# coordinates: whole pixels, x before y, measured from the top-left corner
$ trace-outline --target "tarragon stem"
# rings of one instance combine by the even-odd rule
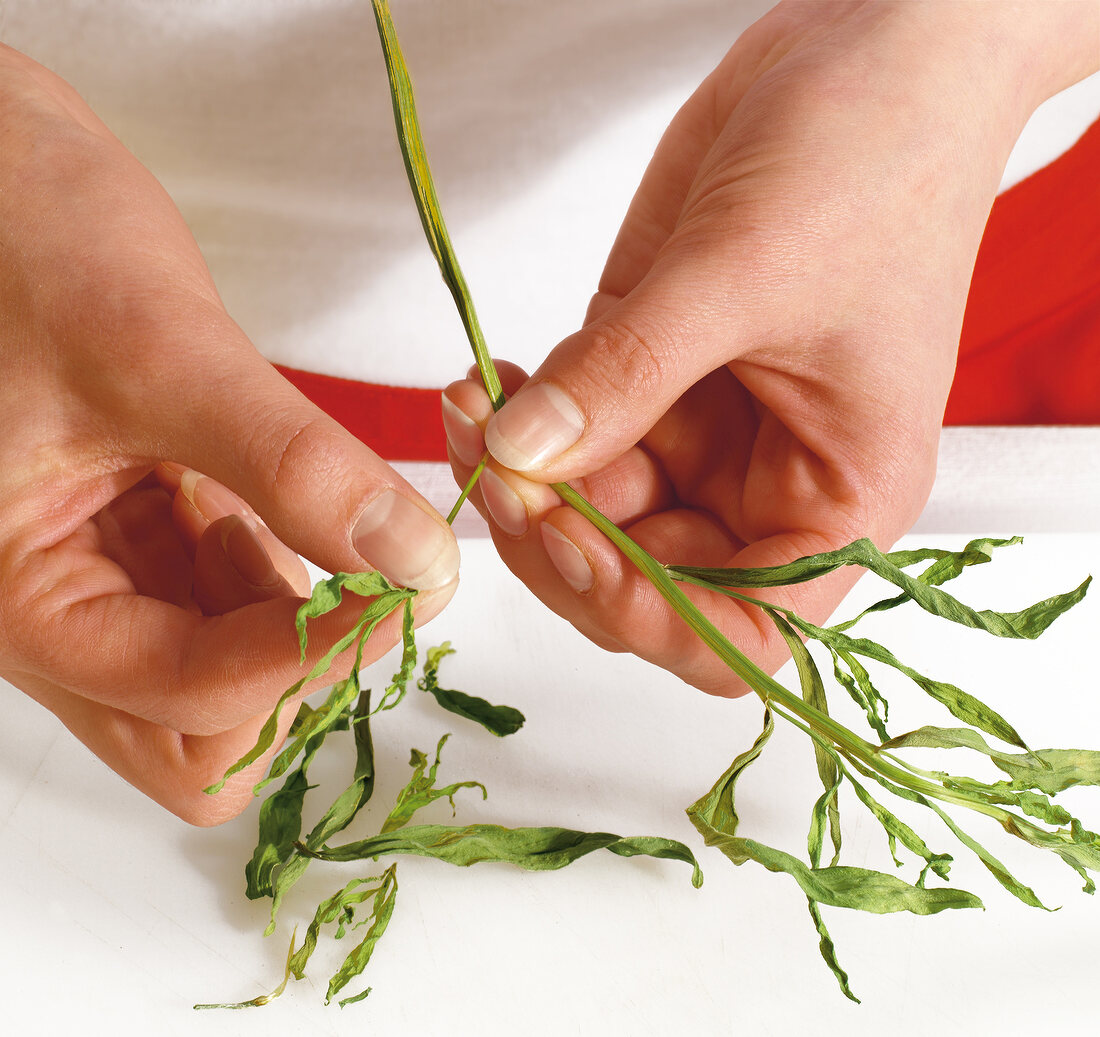
[[[406,171],[429,246],[438,263],[442,276],[457,304],[481,377],[495,412],[507,402],[488,349],[438,202],[418,118],[413,88],[404,61],[387,0],[372,0],[387,69],[396,128]],[[552,483],[552,487],[559,496],[600,530],[638,569],[705,644],[765,702],[775,700],[876,769],[887,766],[875,753],[873,746],[775,681],[736,647],[713,624],[670,577],[668,570],[567,483]]]

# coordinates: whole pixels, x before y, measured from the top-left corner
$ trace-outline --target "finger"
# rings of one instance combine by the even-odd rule
[[[175,531],[171,517],[171,498],[162,488],[134,488],[124,493],[101,510],[95,520],[99,533],[99,549],[127,573],[137,593],[186,608],[191,605],[191,563]]]
[[[238,495],[214,480],[190,469],[183,468],[179,475],[172,508],[173,519],[184,545],[194,560],[198,545],[212,523],[229,516],[242,517],[258,539],[271,562],[281,577],[301,596],[308,596],[310,587],[308,574],[298,555],[275,537],[249,505]]]
[[[488,450],[500,464],[543,481],[564,481],[594,471],[639,441],[692,384],[743,353],[752,342],[750,271],[738,252],[742,238],[734,206],[708,198],[706,217],[680,222],[679,208],[688,185],[678,157],[667,159],[672,172],[660,161],[638,195],[609,260],[590,319],[582,329],[559,344],[526,384],[518,389],[484,429]],[[684,119],[708,124],[706,104],[681,114]],[[667,191],[659,203],[646,193]],[[702,128],[693,128],[692,139],[701,138]]]
[[[194,599],[205,615],[220,615],[253,603],[288,596],[298,598],[295,589],[279,572],[257,534],[256,526],[237,514],[211,522],[197,545],[194,567]]]
[[[188,342],[180,341],[181,329],[173,325],[158,328],[159,359],[151,371],[136,370],[131,384],[118,390],[117,413],[129,414],[129,433],[154,456],[167,457],[213,479],[248,502],[280,541],[330,572],[375,568],[400,585],[422,589],[442,586],[454,580],[458,567],[458,544],[443,518],[404,480],[367,447],[307,400],[265,361],[224,313],[215,313],[206,324],[197,317],[187,323]],[[163,357],[186,349],[188,386],[164,384]],[[147,420],[150,407],[161,416],[154,429]],[[188,407],[178,406],[181,393],[188,395]]]
[[[671,505],[674,499],[673,487],[663,468],[647,450],[633,448],[591,476],[572,481],[573,487],[616,524],[629,523]],[[470,497],[483,515],[512,537],[525,535],[532,515],[537,516],[559,503],[558,497],[543,485],[525,479],[492,461]],[[453,470],[458,484],[464,486],[484,452],[482,429],[492,413],[491,404],[480,382],[465,380],[448,386],[443,395],[443,412]]]
[[[709,693],[724,696],[740,695],[749,690],[664,600],[649,581],[630,565],[610,542],[575,511],[563,508],[547,516],[540,529],[555,578],[530,584],[541,599],[593,641],[609,650],[630,652],[676,674],[689,683]],[[767,673],[773,673],[790,658],[789,650],[770,618],[761,609],[700,588],[682,587],[683,592],[697,604],[726,638]],[[859,575],[843,569],[829,577],[796,586],[749,592],[751,596],[788,607],[812,623],[824,623]],[[805,555],[841,546],[834,538],[807,532],[778,535],[739,550],[723,564],[748,567],[777,565]],[[656,555],[669,545],[682,554],[684,548],[683,530],[670,532],[642,524],[629,531],[639,544]],[[695,530],[694,556],[721,557],[721,531],[691,522]]]
[[[270,760],[284,740],[297,710],[289,707],[281,717],[273,747],[256,762],[228,779],[218,795],[208,795],[202,791],[220,779],[228,768],[254,745],[266,716],[253,717],[229,731],[209,736],[185,735],[119,709],[86,699],[44,680],[33,678],[19,681],[20,688],[57,716],[70,732],[124,780],[191,825],[208,826],[220,824],[240,814],[253,800],[252,788],[263,775]]]
[[[479,368],[474,364],[469,369],[465,380],[452,383],[443,393],[441,404],[443,422],[449,445],[462,466],[472,469],[478,464],[485,451],[483,432],[486,423],[492,415],[492,405],[484,386]],[[507,361],[494,360],[494,365],[505,395],[515,392],[527,379],[528,375],[522,368]]]
[[[340,607],[311,622],[304,669],[294,625],[300,598],[280,597],[247,605],[220,616],[202,617],[150,598],[136,595],[124,572],[78,538],[40,553],[31,560],[33,571],[26,573],[25,586],[41,588],[20,601],[5,632],[22,671],[93,700],[184,733],[211,734],[226,730],[257,714],[269,712],[284,689],[304,677],[315,662],[354,625],[369,601],[349,593]],[[380,622],[365,645],[364,659],[373,662],[401,638],[401,608]],[[452,596],[455,584],[430,592],[420,592],[414,604],[418,624],[434,616]]]

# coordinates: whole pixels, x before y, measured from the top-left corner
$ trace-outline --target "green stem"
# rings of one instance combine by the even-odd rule
[[[394,117],[405,167],[428,243],[439,264],[441,274],[455,300],[480,373],[494,411],[504,406],[505,398],[442,215],[418,121],[412,86],[386,0],[372,0],[389,78]],[[650,582],[702,641],[765,702],[778,702],[837,745],[883,773],[901,776],[902,772],[877,756],[875,747],[774,680],[734,646],[684,593],[665,568],[570,486],[557,482],[551,485],[558,495],[608,537]],[[479,472],[475,472],[463,495],[468,492]],[[463,497],[452,511],[455,515]]]
[[[471,475],[449,513],[446,520],[449,525],[453,524],[462,506],[465,502],[488,462],[488,456],[487,452],[481,459]]]

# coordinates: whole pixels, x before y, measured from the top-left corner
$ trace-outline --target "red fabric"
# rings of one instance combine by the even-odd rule
[[[440,408],[441,390],[395,387],[359,382],[278,366],[278,370],[305,395],[383,458],[393,461],[446,461],[446,448]]]
[[[976,262],[962,333],[957,373],[947,406],[944,424],[1100,424],[1100,120],[1096,121],[1074,147],[1051,164],[1002,194],[993,206]]]
[[[1100,424],[1100,120],[1096,121],[1076,145],[1052,164],[1002,194],[993,205],[976,263],[962,331],[958,368],[946,409],[945,424]],[[440,391],[369,384],[282,367],[278,369],[301,391],[386,460],[435,461],[447,460],[439,403]]]

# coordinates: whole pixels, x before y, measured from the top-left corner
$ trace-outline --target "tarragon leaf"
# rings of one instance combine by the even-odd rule
[[[960,551],[949,551],[941,549],[920,549],[891,552],[885,556],[891,563],[899,568],[905,568],[926,560],[933,562],[916,577],[921,583],[938,586],[960,576],[967,567],[990,562],[994,548],[1017,545],[1023,542],[1021,536],[1006,539],[980,538],[971,541]],[[909,594],[904,592],[898,596],[876,602],[851,619],[833,626],[837,630],[848,630],[867,615],[888,610],[911,600]]]
[[[1019,612],[976,611],[937,587],[905,573],[868,539],[862,539],[837,550],[802,558],[784,565],[760,569],[710,568],[679,566],[669,567],[670,574],[706,585],[731,588],[758,588],[790,585],[809,581],[849,565],[859,566],[872,572],[896,586],[923,609],[952,622],[1003,637],[1032,639],[1039,636],[1054,620],[1083,598],[1091,581],[1090,576],[1074,590],[1045,599]]]
[[[834,851],[832,863],[837,864],[842,846],[838,793],[842,776],[834,755],[815,740],[813,744],[818,774],[824,791],[815,803],[811,815],[811,824],[808,839],[809,858],[813,867],[819,864],[826,818]],[[786,619],[774,610],[769,610],[769,614],[787,644],[799,675],[803,698],[811,706],[827,716],[829,711],[824,685],[820,672],[811,654]]]
[[[360,860],[388,854],[405,854],[428,857],[458,866],[490,862],[509,863],[530,871],[557,870],[594,851],[603,849],[620,856],[629,857],[641,855],[682,861],[692,866],[692,883],[697,887],[702,884],[702,874],[690,849],[679,841],[658,837],[627,837],[601,832],[584,832],[558,827],[531,827],[507,828],[491,824],[476,824],[462,827],[441,825],[409,826],[393,832],[339,846],[312,850],[299,843],[298,852],[321,860],[346,861]]]
[[[252,858],[246,866],[246,895],[250,900],[273,895],[273,878],[275,871],[287,861],[293,852],[294,845],[301,835],[302,813],[305,795],[309,789],[307,770],[326,736],[322,734],[314,737],[306,747],[303,761],[288,777],[281,788],[266,799],[260,806],[258,826],[258,842]]]
[[[834,644],[828,644],[834,664],[834,676],[856,704],[863,710],[869,725],[880,739],[885,740],[888,736],[885,725],[888,714],[888,703],[874,685],[867,670],[859,662],[852,653]]]
[[[525,721],[524,714],[512,707],[492,704],[481,698],[459,691],[441,688],[438,684],[438,669],[442,659],[455,652],[448,641],[440,646],[428,650],[422,677],[418,682],[418,687],[433,696],[439,705],[447,711],[475,722],[499,737],[514,733],[522,727]]]
[[[887,649],[876,642],[866,638],[856,638],[833,629],[819,627],[788,613],[788,617],[794,626],[808,636],[820,640],[830,648],[854,656],[862,656],[892,667],[902,673],[931,697],[942,704],[957,718],[1008,743],[1027,750],[1027,746],[1018,732],[1001,714],[973,695],[951,684],[927,677],[903,663]]]
[[[378,572],[360,572],[356,573],[337,573],[325,580],[319,581],[312,590],[310,598],[297,611],[295,623],[298,634],[302,663],[304,664],[308,640],[307,625],[309,621],[336,609],[342,602],[343,591],[347,590],[358,596],[373,598],[394,592],[403,598],[410,596],[416,592],[396,587]]]
[[[381,621],[416,592],[391,588],[379,594],[365,609],[351,630],[336,641],[308,673],[284,692],[262,728],[253,747],[228,768],[221,780],[203,790],[208,794],[217,794],[230,777],[259,760],[273,746],[283,708],[307,684],[325,674],[335,658],[358,640],[360,657],[363,644]],[[340,602],[343,588],[358,593],[360,589],[368,593],[386,581],[377,573],[339,574],[319,583],[310,599],[299,608],[296,619],[303,662],[307,643],[306,620],[333,610]],[[300,739],[306,724],[313,723],[313,732],[323,726],[324,720],[309,717],[300,726],[296,739]],[[282,754],[279,765],[285,770],[294,757]],[[275,775],[270,775],[253,790],[257,792]],[[305,746],[305,740],[298,740],[294,743],[299,751]]]
[[[394,674],[375,711],[382,712],[393,708],[403,700],[409,682],[413,676],[417,659],[417,649],[414,630],[414,616],[411,597],[405,600],[402,627],[402,657],[398,672]]]
[[[306,844],[317,848],[334,835],[348,826],[372,796],[375,784],[374,754],[371,727],[370,689],[364,689],[351,716],[356,749],[356,760],[352,782],[330,806],[309,834]],[[292,850],[273,882],[271,891],[272,901],[270,919],[264,935],[270,935],[274,930],[279,910],[286,895],[308,868],[309,859]]]
[[[969,729],[926,726],[896,737],[882,744],[881,750],[904,748],[969,748],[985,755],[1001,770],[1010,776],[1012,788],[1036,790],[1050,796],[1077,785],[1100,785],[1100,751],[1069,749],[1052,749],[1034,750],[1026,754],[1007,753],[990,747],[978,733]]]
[[[470,780],[457,782],[441,788],[436,788],[435,783],[442,748],[451,735],[446,734],[439,740],[434,761],[429,769],[427,756],[415,748],[411,750],[410,766],[414,767],[414,773],[405,787],[399,792],[396,803],[380,829],[380,834],[386,834],[405,826],[417,811],[440,798],[447,798],[454,809],[454,796],[461,788],[477,788],[482,791],[483,799],[488,795],[482,783]]]
[[[752,860],[772,871],[786,873],[796,880],[806,894],[819,903],[880,914],[904,911],[920,915],[934,914],[947,909],[979,908],[984,906],[978,897],[963,890],[951,888],[929,888],[912,885],[892,875],[860,867],[840,866],[812,869],[792,855],[746,838],[716,834],[708,842],[718,848],[736,865]]]
[[[327,1004],[353,979],[364,971],[378,942],[386,930],[393,912],[397,892],[396,865],[392,865],[385,873],[380,886],[374,896],[369,928],[359,944],[355,946],[329,981],[325,1002]],[[342,1008],[362,1000],[372,989],[368,987],[359,993],[340,1000],[338,1004]]]
[[[687,809],[689,817],[708,845],[716,847],[738,866],[752,859],[772,871],[788,873],[798,883],[807,897],[810,913],[819,936],[822,958],[833,972],[846,996],[858,1001],[850,988],[847,975],[838,963],[832,941],[818,908],[819,904],[857,909],[877,913],[907,911],[917,914],[933,914],[946,909],[980,907],[982,902],[972,894],[955,889],[932,889],[911,885],[893,876],[871,870],[833,864],[825,868],[809,866],[785,852],[736,835],[739,820],[734,805],[734,787],[741,774],[758,757],[772,730],[771,710],[766,710],[763,731],[749,750],[738,756],[710,792]]]

